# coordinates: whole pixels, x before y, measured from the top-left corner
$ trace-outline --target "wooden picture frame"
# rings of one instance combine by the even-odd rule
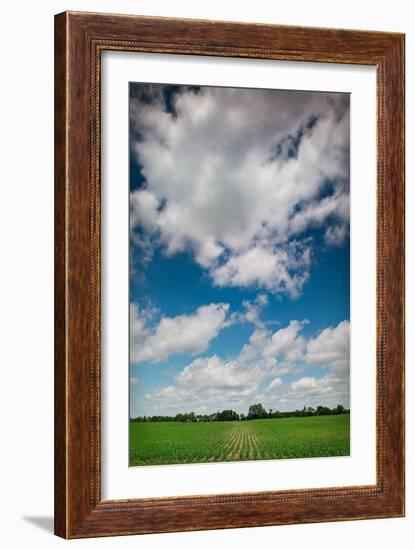
[[[152,533],[404,516],[404,34],[173,19],[103,14],[64,12],[55,17],[55,534],[67,538]],[[112,50],[372,65],[377,69],[377,392],[376,444],[377,482],[372,486],[323,488],[239,494],[101,501],[100,411],[101,407],[100,356],[100,60],[103,50]]]

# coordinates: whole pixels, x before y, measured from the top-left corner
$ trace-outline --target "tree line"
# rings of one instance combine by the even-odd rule
[[[334,408],[319,405],[316,408],[303,406],[303,409],[298,409],[291,411],[281,411],[270,409],[266,410],[261,403],[250,405],[247,416],[243,413],[239,414],[233,410],[227,409],[210,414],[195,414],[194,412],[184,413],[179,413],[173,416],[164,415],[140,416],[131,419],[132,422],[206,422],[229,421],[241,421],[257,419],[297,417],[322,416],[346,414],[350,414],[350,409],[345,409],[342,405],[338,405]]]

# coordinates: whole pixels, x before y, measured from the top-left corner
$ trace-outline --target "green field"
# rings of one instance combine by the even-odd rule
[[[348,456],[350,451],[350,415],[337,415],[333,416],[299,417],[227,422],[130,422],[130,466],[254,460],[338,456]]]

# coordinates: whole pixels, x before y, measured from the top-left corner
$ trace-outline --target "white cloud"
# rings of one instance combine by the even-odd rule
[[[144,189],[139,192],[134,192],[130,194],[130,226],[134,228],[135,226],[140,225],[145,229],[151,230],[156,228],[156,222],[158,202],[154,194]]]
[[[266,392],[271,393],[269,392],[273,392],[282,386],[283,386],[283,382],[281,378],[279,377],[278,377],[271,381],[271,382],[266,389]]]
[[[137,98],[132,100],[132,126],[140,135],[135,144],[135,150],[147,187],[131,194],[131,220],[133,229],[139,226],[152,236],[168,255],[187,250],[192,253],[197,263],[209,272],[215,285],[256,286],[277,294],[298,295],[309,274],[311,242],[303,242],[301,232],[312,226],[349,224],[349,113],[347,96],[340,94],[310,93],[204,87],[197,94],[193,89],[183,88],[172,97],[174,113],[167,112],[159,88],[152,86],[144,102]],[[329,181],[332,188],[328,196],[320,198]],[[325,240],[333,245],[333,230]],[[294,237],[298,245],[290,246]]]
[[[338,225],[329,225],[326,232],[329,231],[334,234],[339,233],[344,229],[343,240],[346,235],[346,225],[349,221],[350,201],[349,195],[345,193],[343,188],[340,187],[335,194],[320,200],[315,200],[311,201],[292,217],[289,223],[290,231],[294,234],[304,231],[309,227],[318,226],[322,225],[329,217],[334,217],[338,220],[342,220],[342,223]],[[339,235],[337,235],[336,242],[325,241],[329,244],[340,244],[339,239]]]
[[[291,383],[291,389],[295,392],[300,392],[302,396],[303,394],[316,391],[320,394],[322,390],[327,389],[326,379],[318,379],[314,377],[303,377]]]
[[[264,327],[264,323],[261,319],[262,310],[268,303],[268,298],[266,294],[258,294],[254,301],[247,300],[243,300],[242,304],[244,309],[243,313],[237,312],[234,313],[234,320],[237,322],[247,322],[252,324],[257,327]]]
[[[130,341],[130,347],[131,363],[137,363],[145,361],[154,362],[159,362],[166,359],[174,354],[181,353],[197,354],[206,351],[210,343],[228,323],[227,317],[229,308],[229,304],[220,303],[201,306],[192,314],[173,317],[162,317],[157,325],[152,328],[146,325],[145,312],[139,312],[138,305],[133,303],[130,310],[130,327],[131,332]]]
[[[308,406],[326,405],[333,407],[338,404],[349,405],[349,323],[344,321],[333,327],[322,330],[316,337],[309,339],[299,334],[307,322],[293,320],[285,327],[273,332],[263,324],[259,326],[255,317],[254,330],[247,343],[235,357],[224,359],[216,355],[195,359],[177,374],[170,385],[157,388],[144,396],[146,410],[155,413],[173,414],[180,411],[211,412],[231,407],[240,412],[247,412],[248,406],[254,402],[262,402],[267,409],[291,410]],[[309,369],[315,370],[316,366],[326,369],[323,377],[308,373]],[[284,375],[290,375],[290,382],[284,382]]]
[[[350,343],[350,322],[345,320],[341,322],[335,327],[330,327],[325,329],[314,338],[308,341],[306,355],[306,362],[312,364],[318,364],[332,367],[338,369],[346,369],[349,365]]]
[[[285,374],[292,371],[294,362],[301,359],[305,350],[306,341],[299,333],[307,321],[302,321],[292,320],[288,326],[280,329],[272,333],[269,329],[263,326],[257,327],[251,335],[248,343],[243,348],[240,354],[240,359],[251,362],[259,360],[257,358],[274,360],[275,364],[274,372],[280,374]]]
[[[157,388],[144,396],[150,408],[167,412],[172,411],[176,413],[181,410],[200,412],[212,412],[229,407],[238,409],[243,407],[246,399],[251,399],[257,390],[259,385],[272,371],[272,363],[265,366],[263,362],[256,365],[245,365],[238,360],[224,360],[215,355],[208,357],[196,359],[187,366],[175,377],[173,385]]]
[[[147,335],[146,320],[148,320],[148,316],[146,310],[139,311],[138,305],[135,303],[130,303],[130,342],[133,346],[135,343],[140,341]]]
[[[219,286],[251,287],[250,286],[263,288],[274,293],[285,293],[293,297],[297,297],[308,277],[308,268],[311,262],[310,248],[307,244],[291,243],[288,247],[267,248],[256,245],[241,254],[236,254],[232,256],[220,266],[212,268],[211,273],[214,283]]]
[[[299,345],[297,333],[304,324],[294,320],[288,326],[273,333],[263,326],[254,330],[248,343],[244,346],[239,354],[230,359],[223,359],[216,355],[196,359],[179,372],[174,379],[174,384],[157,388],[145,395],[147,405],[155,411],[176,412],[182,407],[187,410],[194,409],[196,413],[206,411],[211,412],[231,406],[239,410],[246,408],[248,401],[253,399],[262,383],[271,380],[267,393],[273,393],[282,382],[278,375],[296,371],[296,366],[279,360]],[[263,305],[264,298],[258,297],[255,302],[256,306]],[[250,320],[256,327],[258,318],[256,316]],[[271,345],[275,348],[272,354]]]
[[[236,361],[229,361],[223,360],[216,355],[209,357],[195,359],[192,363],[184,368],[176,378],[176,381],[179,385],[188,387],[193,389],[194,387],[206,389],[213,388],[217,390],[236,389],[246,390],[251,386],[255,386],[263,379],[264,375],[263,369],[260,367],[251,366],[251,368],[245,368]]]
[[[341,404],[348,408],[350,405],[350,392],[349,375],[345,373],[340,376],[332,372],[328,372],[328,374],[322,377],[305,376],[291,383],[285,397],[286,404],[290,403],[292,408],[298,408],[304,405],[315,407],[322,405],[332,407]]]
[[[298,359],[301,355],[304,345],[304,339],[298,336],[299,331],[304,327],[305,321],[301,322],[295,320],[290,322],[288,326],[273,333],[267,344],[265,351],[266,355],[279,356],[284,353],[289,359]]]
[[[348,231],[348,227],[344,224],[338,224],[340,225],[329,226],[325,233],[325,240],[326,244],[334,246],[341,246],[346,238]]]

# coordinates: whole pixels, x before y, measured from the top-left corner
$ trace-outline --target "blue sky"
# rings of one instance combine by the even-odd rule
[[[260,402],[267,408],[282,410],[319,405],[349,405],[349,267],[349,96],[345,94],[159,85],[131,83],[130,94],[130,416],[186,412],[209,413],[228,408],[246,413],[250,404]]]

